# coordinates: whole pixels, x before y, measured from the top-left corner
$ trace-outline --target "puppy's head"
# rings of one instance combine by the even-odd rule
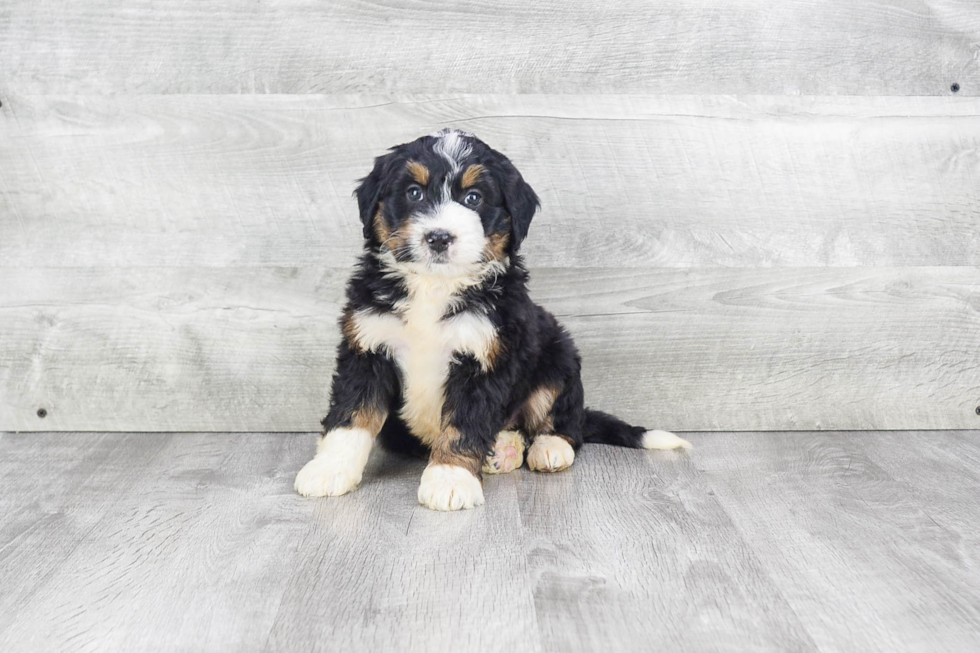
[[[390,254],[396,262],[424,272],[451,275],[463,274],[482,264],[505,259],[520,247],[539,203],[537,196],[506,156],[494,150],[469,133],[447,129],[392,148],[387,154],[377,158],[372,172],[360,181],[356,193],[365,237],[370,245],[385,255]]]

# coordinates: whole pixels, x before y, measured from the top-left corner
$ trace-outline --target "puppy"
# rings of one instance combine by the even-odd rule
[[[429,457],[418,491],[419,502],[434,510],[468,509],[483,504],[482,473],[508,473],[526,461],[532,471],[556,472],[569,468],[584,441],[647,449],[689,448],[689,443],[666,431],[650,431],[584,407],[579,355],[572,340],[553,315],[531,301],[527,289],[528,275],[518,252],[540,201],[509,159],[467,132],[445,130],[395,147],[379,158],[355,191],[363,225],[364,251],[348,284],[330,406],[315,456],[298,474],[294,488],[305,496],[340,496],[356,488],[376,438],[396,450],[423,452]]]

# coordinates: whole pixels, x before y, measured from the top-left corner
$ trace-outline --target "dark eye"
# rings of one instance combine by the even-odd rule
[[[424,194],[421,188],[417,186],[410,186],[406,194],[409,201],[414,202],[418,202],[422,200],[424,196]]]
[[[468,206],[474,207],[479,206],[482,202],[482,195],[478,192],[474,191],[470,191],[464,198],[464,203]]]

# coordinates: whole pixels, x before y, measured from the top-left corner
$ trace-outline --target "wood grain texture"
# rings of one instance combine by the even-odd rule
[[[72,554],[81,543],[98,531],[105,514],[113,510],[120,496],[138,489],[148,468],[158,454],[166,448],[170,436],[162,435],[143,439],[137,447],[128,436],[82,433],[73,433],[26,440],[10,434],[0,434],[0,566],[0,632],[6,632],[23,606],[34,598],[53,576],[64,572]]]
[[[973,428],[980,419],[973,409],[980,404],[980,359],[975,346],[980,323],[980,269],[967,267],[921,268],[706,270],[537,269],[532,274],[532,297],[554,312],[573,334],[582,353],[587,402],[649,427],[692,430]],[[156,268],[102,269],[45,268],[30,270],[6,269],[0,299],[4,338],[0,343],[0,428],[11,430],[127,430],[180,431],[315,430],[326,409],[347,270],[298,268]]]
[[[971,651],[980,646],[980,579],[976,572],[980,523],[978,464],[980,432],[690,433],[693,453],[649,452],[586,444],[571,470],[551,475],[520,471],[486,480],[486,506],[462,513],[430,513],[414,498],[423,463],[375,451],[359,490],[342,498],[310,500],[292,492],[292,478],[314,449],[308,434],[0,434],[0,649],[14,653],[43,650],[266,651],[596,651],[702,650],[723,651]]]
[[[299,461],[298,442],[276,437],[115,434],[103,437],[133,458],[133,470],[78,463],[79,470],[106,479],[100,487],[69,485],[61,490],[71,505],[78,504],[95,517],[95,525],[59,559],[57,568],[31,589],[31,596],[6,614],[0,637],[4,651],[64,650],[87,651],[130,650],[241,650],[236,641],[252,646],[266,637],[287,577],[261,574],[263,569],[296,551],[311,522],[288,490],[292,469]],[[89,433],[55,438],[56,450],[49,450],[46,440],[25,443],[8,434],[2,443],[15,453],[28,451],[34,467],[17,475],[28,489],[7,499],[29,505],[48,483],[61,481],[56,471],[49,472],[49,458],[85,454]],[[47,563],[51,552],[44,537],[51,528],[42,528],[28,541],[15,540],[34,563]],[[137,465],[146,450],[157,453],[149,464]]]
[[[290,0],[243,4],[220,0],[194,3],[148,0],[128,2],[124,11],[104,0],[93,2],[6,0],[0,12],[0,93],[237,93],[466,92],[533,93],[600,92],[942,95],[957,81],[965,94],[980,94],[978,59],[980,15],[973,0],[908,0],[892,3],[855,3],[848,0],[754,0],[747,2],[683,0],[668,3],[624,0],[599,4],[585,1],[416,2],[400,1],[324,3]]]
[[[765,565],[743,541],[741,535],[712,495],[698,467],[699,446],[692,456],[676,452],[647,452],[589,445],[580,452],[570,473],[548,477],[523,471],[520,476],[521,516],[526,533],[528,564],[533,583],[534,603],[545,651],[740,651],[753,650],[816,651],[813,641],[766,572]]]
[[[750,267],[980,265],[980,100],[969,98],[824,98],[621,96],[493,96],[386,98],[359,96],[329,97],[138,96],[53,98],[18,96],[3,100],[0,127],[0,267],[63,266],[346,266],[358,251],[361,230],[351,192],[357,179],[369,171],[372,158],[390,146],[449,125],[470,129],[510,156],[541,195],[543,205],[524,248],[533,267]]]
[[[972,510],[976,504],[977,490],[980,486],[980,441],[973,432],[961,432],[942,437],[930,432],[914,434],[921,444],[910,448],[901,433],[882,433],[880,437],[858,439],[854,443],[872,462],[880,467],[896,481],[904,484],[910,493],[929,506],[929,517],[947,533],[946,541],[952,554],[974,568],[980,568],[980,536]]]
[[[0,646],[4,651],[75,650],[309,651],[342,649],[356,651],[538,650],[513,478],[487,481],[495,500],[484,509],[460,514],[433,513],[418,505],[415,495],[424,462],[374,454],[357,493],[335,501],[309,501],[292,491],[293,476],[313,452],[314,437],[255,434],[99,435],[133,457],[134,473],[93,460],[71,461],[71,466],[103,478],[115,472],[120,483],[107,482],[99,488],[61,486],[59,474],[68,454],[85,455],[93,434],[45,435],[31,439],[7,434],[0,439],[0,475],[16,481],[2,499],[7,506],[29,513],[40,491],[99,515],[97,525],[63,555],[56,549],[36,545],[54,526],[22,518],[8,527],[6,510],[0,517],[0,553],[25,568],[54,568],[36,585],[5,564],[0,576],[4,587],[22,596],[0,620]],[[150,465],[137,466],[147,446],[157,454]]]
[[[292,651],[314,650],[483,651],[541,651],[519,511],[515,477],[488,478],[484,490],[495,497],[481,509],[459,513],[438,513],[419,506],[416,493],[425,462],[375,454],[382,462],[367,469],[361,487],[344,502],[315,502],[315,524],[301,544],[301,553],[267,640],[267,650]]]
[[[136,463],[146,448],[158,451],[151,464],[135,468],[131,482],[128,473],[98,488],[69,486],[63,490],[72,502],[97,513],[97,524],[66,555],[29,597],[7,614],[0,637],[4,650],[241,650],[265,639],[287,579],[279,567],[269,576],[261,572],[294,554],[310,525],[311,505],[305,514],[289,492],[287,476],[300,461],[299,441],[277,437],[114,434],[103,438],[126,450]],[[7,451],[28,453],[35,464],[29,477],[20,482],[29,489],[7,500],[30,504],[47,483],[59,480],[56,472],[48,472],[49,457],[56,462],[68,452],[67,441],[73,442],[74,455],[85,454],[88,434],[62,439],[60,435],[27,442],[8,434],[1,443]],[[44,545],[28,549],[36,562],[46,562],[51,552]],[[85,472],[107,474],[97,465],[77,464]],[[60,446],[52,451],[46,444],[53,439]],[[37,630],[38,621],[47,625]]]
[[[976,501],[958,506],[967,520],[959,531],[933,518],[953,503],[945,496],[964,497],[980,490],[975,472],[977,433],[726,434],[711,438],[703,448],[715,449],[701,464],[717,497],[744,538],[766,564],[771,578],[821,650],[859,650],[970,651],[978,646],[980,576],[976,575],[976,542],[980,532]],[[922,460],[944,459],[943,471],[924,484],[909,484],[893,477],[892,472],[924,478],[914,469]],[[878,452],[902,449],[903,462],[886,468],[876,462]],[[953,461],[966,452],[974,464]]]

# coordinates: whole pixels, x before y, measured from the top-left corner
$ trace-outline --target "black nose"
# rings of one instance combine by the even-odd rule
[[[451,243],[455,240],[455,236],[446,231],[440,230],[435,230],[425,234],[425,239],[431,250],[438,254],[446,251]]]

